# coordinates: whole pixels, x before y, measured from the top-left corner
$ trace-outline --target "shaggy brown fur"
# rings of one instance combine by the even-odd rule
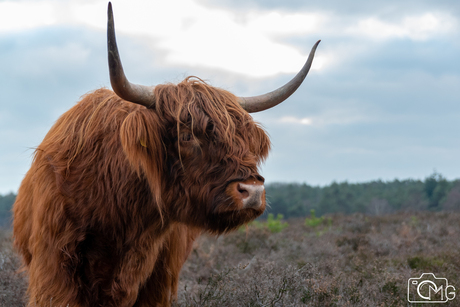
[[[265,198],[259,209],[244,209],[240,200],[227,190],[233,182],[264,182],[257,169],[258,165],[268,154],[270,143],[267,135],[238,104],[235,96],[226,91],[212,87],[194,78],[188,78],[178,85],[167,84],[154,87],[157,103],[150,109],[122,100],[110,90],[101,89],[87,95],[56,122],[36,150],[33,162],[20,187],[14,209],[14,227],[15,245],[23,257],[29,276],[30,306],[168,306],[177,293],[178,279],[181,268],[191,250],[193,242],[203,231],[219,234],[232,230],[260,215],[265,210]]]

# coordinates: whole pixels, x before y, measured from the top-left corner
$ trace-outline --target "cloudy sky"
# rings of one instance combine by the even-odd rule
[[[283,104],[265,112],[254,114],[254,118],[262,123],[272,138],[273,150],[262,171],[268,182],[304,182],[320,186],[335,181],[361,182],[370,180],[423,179],[436,170],[449,179],[460,178],[460,1],[388,0],[371,1],[243,0],[128,0],[113,0],[113,4],[119,48],[126,73],[132,82],[150,85],[167,82],[179,82],[188,75],[196,75],[212,84],[242,96],[258,95],[283,85],[301,68],[312,46],[318,39],[322,39],[310,74],[296,93]],[[16,191],[31,162],[33,151],[59,116],[75,104],[83,94],[101,87],[109,87],[106,54],[106,23],[107,1],[91,0],[0,1],[0,193]]]

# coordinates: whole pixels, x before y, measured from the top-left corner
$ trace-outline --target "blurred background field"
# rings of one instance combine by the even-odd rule
[[[267,194],[270,204],[266,214],[249,225],[231,234],[215,237],[204,235],[196,241],[193,250],[182,271],[177,306],[407,306],[407,283],[409,278],[415,278],[426,272],[434,273],[438,277],[446,278],[458,291],[460,278],[460,182],[446,180],[440,174],[434,173],[421,182],[412,180],[385,182],[378,181],[360,184],[336,183],[322,187],[314,187],[303,184],[272,184],[267,186]],[[10,206],[16,195],[12,194],[0,197],[2,228],[0,235],[0,306],[23,306],[26,288],[26,278],[17,271],[21,263],[12,249]],[[443,306],[458,306],[460,301],[458,297]]]
[[[458,238],[460,227],[460,214],[440,212],[435,213],[419,212],[415,213],[398,213],[379,216],[367,216],[359,213],[350,215],[330,215],[315,226],[306,226],[305,219],[295,218],[287,220],[288,226],[279,232],[271,232],[267,222],[263,228],[251,226],[246,230],[217,238],[203,236],[196,243],[192,254],[183,269],[177,306],[407,306],[407,287],[409,278],[418,278],[422,273],[431,272],[437,277],[445,277],[457,290],[460,277],[460,244]],[[447,306],[459,306],[458,297],[447,304]]]

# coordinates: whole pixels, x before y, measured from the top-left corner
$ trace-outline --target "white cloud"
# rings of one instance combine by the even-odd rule
[[[292,116],[285,116],[281,118],[280,117],[279,122],[284,123],[295,124],[308,125],[312,125],[312,119],[310,118],[299,118]]]
[[[198,66],[216,69],[221,69],[255,77],[263,77],[281,73],[290,73],[297,72],[306,60],[307,56],[291,45],[277,41],[276,36],[281,35],[286,36],[304,34],[314,30],[323,19],[319,17],[313,18],[314,14],[286,14],[271,12],[252,12],[242,17],[242,12],[216,8],[209,8],[201,5],[191,0],[180,0],[182,1],[154,3],[145,1],[134,10],[131,4],[125,3],[114,3],[114,12],[118,30],[131,35],[145,35],[147,40],[153,45],[167,51],[166,59],[170,64],[192,66]],[[137,10],[142,6],[149,14],[142,14]],[[311,69],[318,69],[320,66],[314,65]],[[136,16],[136,22],[132,22],[132,17]]]
[[[397,22],[393,23],[384,21],[374,17],[367,18],[360,21],[355,25],[350,27],[345,31],[353,35],[367,36],[374,39],[408,38],[414,40],[426,40],[436,35],[447,33],[455,28],[456,24],[455,20],[451,15],[444,13],[427,13],[417,16],[408,16]]]
[[[260,33],[265,33],[270,36],[281,35],[303,35],[317,32],[321,27],[325,23],[328,21],[329,17],[324,14],[301,12],[303,13],[283,13],[276,11],[270,11],[265,13],[255,12],[250,13],[246,16],[247,22],[247,27],[252,29]]]
[[[117,33],[132,36],[142,37],[145,42],[153,48],[160,48],[167,52],[166,60],[170,65],[191,66],[198,66],[229,71],[254,77],[264,77],[282,73],[295,73],[303,66],[307,56],[290,44],[280,41],[279,38],[307,34],[315,31],[328,18],[324,15],[300,12],[294,14],[269,11],[254,11],[247,13],[225,9],[206,7],[192,0],[162,1],[136,1],[136,6],[130,1],[120,1],[114,0],[113,4]],[[61,3],[55,0],[49,1],[20,2],[16,3],[7,2],[0,9],[4,16],[21,16],[13,22],[0,22],[0,28],[8,32],[11,28],[24,29],[54,24],[67,24],[88,26],[105,31],[106,27],[106,18],[107,0],[95,1],[78,0]],[[313,63],[312,70],[319,69],[328,61],[324,56]],[[28,13],[25,18],[21,14],[25,9]],[[311,40],[312,45],[316,41],[316,37]]]
[[[56,12],[53,7],[52,3],[42,2],[17,2],[7,1],[5,2],[0,2],[0,33],[5,32],[20,31],[43,26],[47,26],[55,24],[57,20],[56,16]]]
[[[278,123],[285,124],[306,125],[318,127],[335,126],[349,125],[368,122],[377,122],[380,120],[373,115],[376,111],[369,107],[365,108],[361,106],[353,106],[352,104],[348,104],[348,108],[346,109],[335,106],[330,109],[324,110],[319,114],[306,117],[299,117],[288,115],[274,120]]]
[[[407,16],[395,22],[386,21],[375,17],[363,19],[350,27],[337,22],[338,17],[322,12],[290,12],[263,10],[246,11],[226,8],[208,7],[193,0],[160,1],[142,0],[133,1],[123,0],[113,0],[117,34],[140,38],[152,49],[162,49],[166,56],[164,64],[185,67],[199,67],[224,70],[252,77],[265,77],[283,73],[295,73],[301,68],[307,57],[302,51],[285,41],[285,38],[296,36],[311,37],[311,45],[320,37],[315,37],[314,33],[330,32],[363,36],[373,39],[409,38],[415,40],[425,40],[437,35],[451,31],[456,25],[455,19],[448,13],[431,12],[418,15]],[[92,27],[100,31],[106,31],[107,0],[76,0],[70,1],[48,0],[34,1],[0,2],[0,32],[19,31],[37,27],[71,25]],[[344,52],[322,50],[321,45],[311,70],[320,70],[345,58]]]

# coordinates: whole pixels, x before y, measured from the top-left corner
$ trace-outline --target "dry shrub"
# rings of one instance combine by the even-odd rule
[[[304,219],[290,219],[288,228],[279,233],[272,233],[250,226],[247,232],[238,232],[219,238],[204,236],[197,241],[192,254],[182,270],[177,306],[379,306],[407,306],[407,282],[409,278],[418,277],[425,272],[432,272],[438,277],[445,277],[458,289],[460,285],[455,284],[460,278],[460,242],[457,238],[460,231],[460,214],[444,213],[400,213],[382,216],[367,216],[360,214],[345,216],[338,215],[330,216],[332,222],[313,228],[304,225]],[[443,306],[454,306],[459,297]]]
[[[27,286],[25,276],[18,272],[20,265],[19,259],[12,249],[12,237],[11,232],[0,228],[0,306],[24,306],[26,301],[25,298],[25,294]]]
[[[278,234],[255,227],[218,237],[203,236],[196,241],[193,250],[182,271],[176,307],[215,306],[221,307],[232,306],[407,306],[407,282],[409,278],[419,277],[423,273],[430,272],[447,279],[456,289],[460,288],[460,241],[458,237],[460,230],[460,213],[400,213],[382,216],[367,216],[360,214],[345,216],[338,215],[330,216],[331,222],[312,228],[304,225],[305,219],[288,219],[289,226]],[[0,256],[4,263],[0,267],[0,306],[24,306],[22,299],[25,292],[25,282],[21,275],[14,273],[20,264],[11,250],[10,233],[2,232],[0,242]],[[460,306],[460,294],[457,290],[457,298],[443,306]]]

